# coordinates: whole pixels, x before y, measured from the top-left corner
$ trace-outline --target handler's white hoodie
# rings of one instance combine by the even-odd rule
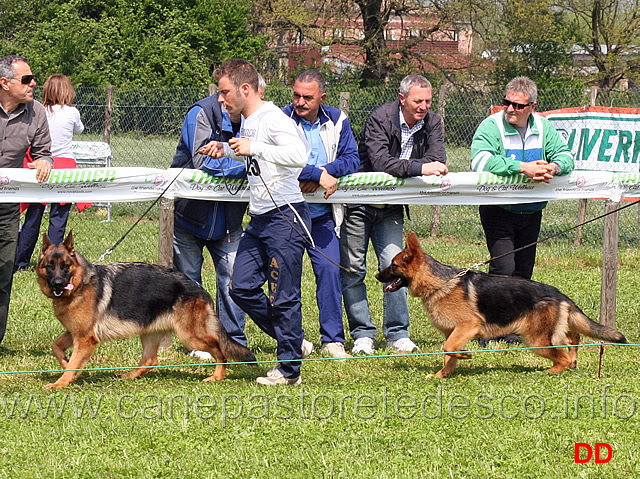
[[[264,102],[262,106],[247,118],[242,117],[242,123],[239,136],[250,139],[251,157],[236,156],[228,144],[224,142],[224,156],[240,161],[246,161],[248,181],[250,188],[250,214],[263,214],[281,205],[298,203],[304,201],[299,185],[298,177],[302,169],[307,163],[310,149],[306,141],[300,135],[294,121],[271,102]]]

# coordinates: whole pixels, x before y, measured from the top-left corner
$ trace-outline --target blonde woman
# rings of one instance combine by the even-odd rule
[[[42,98],[42,103],[45,107],[51,138],[51,151],[54,161],[54,168],[75,168],[75,161],[72,150],[72,143],[73,135],[81,133],[84,129],[79,112],[75,107],[71,106],[75,96],[75,91],[69,78],[61,74],[53,74],[44,83]],[[14,270],[24,269],[28,267],[39,236],[40,225],[44,211],[46,205],[39,203],[31,203],[26,210],[25,219],[19,237]],[[60,244],[63,240],[71,203],[50,205],[48,236],[54,244]]]

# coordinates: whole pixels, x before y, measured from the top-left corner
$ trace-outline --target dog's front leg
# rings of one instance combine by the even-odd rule
[[[66,356],[66,350],[72,346],[73,342],[73,338],[70,332],[66,330],[66,332],[59,336],[53,343],[52,348],[54,354],[63,369],[66,369],[68,364],[68,360]]]
[[[56,382],[46,385],[44,389],[53,389],[65,387],[72,383],[78,378],[82,371],[76,371],[84,368],[97,345],[98,341],[93,334],[79,338],[74,338],[73,345],[73,351],[66,368],[67,369]]]
[[[471,359],[471,354],[456,352],[463,350],[466,343],[475,337],[480,328],[474,324],[463,323],[457,325],[452,332],[448,336],[443,347],[445,354],[444,363],[444,367],[434,375],[435,377],[444,378],[455,370],[459,359]]]

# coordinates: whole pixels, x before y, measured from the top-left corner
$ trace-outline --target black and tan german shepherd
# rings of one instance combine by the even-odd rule
[[[209,352],[217,363],[214,374],[203,381],[224,380],[226,359],[248,362],[256,360],[252,352],[229,337],[216,315],[212,298],[202,287],[183,274],[161,266],[142,263],[115,263],[104,265],[93,265],[74,249],[73,235],[71,231],[60,246],[53,245],[47,235],[43,234],[43,247],[37,267],[38,282],[42,292],[53,300],[54,313],[67,331],[53,342],[53,352],[62,367],[67,369],[56,382],[44,387],[48,389],[64,387],[74,382],[81,372],[71,370],[84,368],[97,345],[103,341],[141,336],[143,352],[139,367],[122,376],[128,378],[136,378],[146,373],[158,364],[157,354],[160,342],[168,332],[174,331],[187,349],[195,349]],[[65,351],[72,346],[73,351],[69,360],[65,357]]]
[[[455,371],[459,359],[470,359],[470,353],[454,353],[463,350],[466,343],[475,338],[490,338],[514,334],[519,335],[527,346],[536,347],[568,345],[568,354],[561,348],[534,349],[533,352],[552,361],[553,365],[548,371],[552,373],[560,372],[577,366],[577,352],[581,334],[609,342],[626,343],[625,336],[614,329],[595,322],[588,318],[572,300],[552,286],[520,278],[495,275],[473,270],[465,271],[440,263],[424,252],[415,233],[410,233],[404,250],[395,256],[390,266],[379,272],[376,278],[387,285],[385,291],[392,292],[407,285],[410,294],[421,299],[432,323],[446,337],[444,352],[454,352],[445,355],[444,367],[434,375],[441,378]]]

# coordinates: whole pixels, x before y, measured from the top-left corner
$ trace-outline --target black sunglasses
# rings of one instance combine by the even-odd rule
[[[530,102],[526,104],[523,104],[511,101],[505,98],[503,100],[503,106],[507,107],[507,108],[512,105],[515,110],[522,110],[527,107],[532,105],[535,102]]]
[[[35,76],[36,75],[30,74],[28,75],[23,75],[20,80],[21,84],[26,85],[28,85],[34,80]]]

